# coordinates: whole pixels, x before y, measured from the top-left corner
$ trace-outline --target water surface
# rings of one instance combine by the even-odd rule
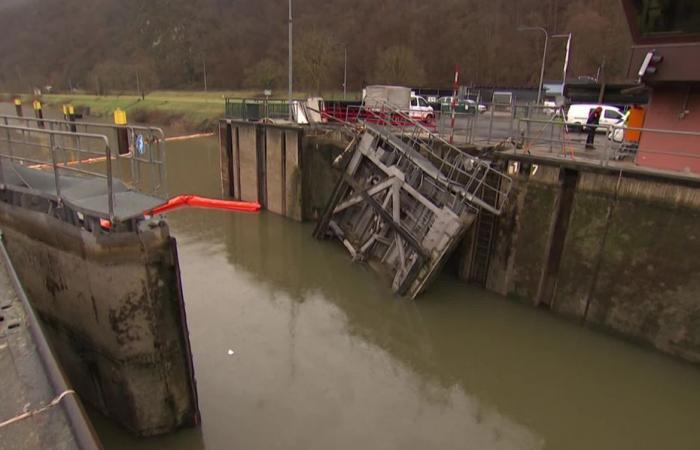
[[[135,440],[98,416],[94,421],[107,449],[414,449],[620,449],[700,449],[700,370],[676,360],[483,291],[444,274],[418,301],[397,300],[390,291],[389,284],[363,265],[353,264],[339,244],[313,240],[311,224],[298,224],[270,214],[246,215],[200,210],[186,210],[169,214],[171,232],[178,240],[185,298],[203,422],[200,430],[185,430],[162,438]],[[218,140],[211,138],[167,144],[170,192],[219,196]]]

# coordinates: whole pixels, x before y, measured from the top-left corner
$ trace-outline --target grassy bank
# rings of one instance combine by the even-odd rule
[[[47,105],[59,107],[63,104],[70,103],[77,107],[88,107],[92,116],[111,116],[116,107],[127,111],[128,122],[141,123],[149,123],[172,126],[192,131],[198,131],[212,129],[216,121],[225,115],[225,97],[238,98],[252,98],[259,97],[259,91],[217,91],[213,92],[191,91],[155,91],[146,95],[144,99],[134,94],[127,94],[100,96],[85,94],[53,94],[43,95],[42,99]],[[296,99],[309,97],[308,93],[299,92],[294,95]],[[342,98],[342,93],[327,94],[327,98]],[[25,104],[32,100],[33,96],[22,95]],[[5,94],[1,96],[6,100],[10,100],[11,94]]]
[[[179,127],[190,130],[200,130],[210,128],[213,122],[224,115],[224,94],[219,93],[177,92],[160,91],[147,94],[143,100],[137,95],[120,95],[100,96],[71,94],[73,95],[45,95],[41,98],[49,105],[59,106],[65,103],[71,103],[77,107],[90,107],[90,114],[94,116],[111,116],[117,107],[127,111],[127,116],[130,122],[146,122]]]

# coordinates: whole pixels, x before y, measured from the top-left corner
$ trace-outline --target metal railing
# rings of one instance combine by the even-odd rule
[[[621,125],[611,125],[601,124],[597,125],[593,145],[587,147],[587,131],[579,133],[570,129],[561,117],[548,120],[521,118],[518,124],[519,137],[513,150],[544,155],[556,153],[561,156],[592,161],[603,166],[608,166],[614,161],[632,164],[639,164],[649,157],[663,157],[671,161],[675,158],[700,160],[700,132],[667,130],[663,129],[628,127]]]
[[[531,104],[514,104],[502,105],[486,104],[487,109],[483,111],[472,110],[464,112],[458,111],[454,112],[455,120],[452,120],[452,106],[442,107],[431,112],[417,112],[403,111],[411,120],[419,122],[430,131],[446,140],[452,139],[454,143],[461,145],[468,145],[475,144],[484,145],[497,144],[517,136],[517,130],[518,120],[523,117],[539,119],[548,119],[560,113],[557,108]],[[329,120],[335,119],[339,121],[352,123],[368,119],[366,106],[350,105],[337,105],[327,101],[323,116]]]
[[[404,111],[384,102],[375,104],[373,108],[367,108],[363,105],[358,115],[358,121],[378,128],[375,133],[386,139],[398,139],[407,150],[402,154],[432,177],[437,186],[452,194],[455,202],[461,202],[478,209],[485,209],[495,214],[500,214],[511,189],[512,181],[508,176],[492,168],[490,163],[466,153],[448,142],[424,124],[412,118]],[[425,162],[434,166],[437,170],[432,172]]]
[[[92,142],[83,138],[84,134],[93,135],[98,134],[106,138],[113,157],[129,161],[128,170],[121,166],[118,177],[141,192],[163,198],[167,197],[165,134],[161,127],[130,125],[119,126],[106,123],[49,119],[0,115],[0,124],[35,129],[61,132],[54,135],[57,147],[64,151],[63,155],[67,158],[70,151],[77,158],[73,163],[82,164],[84,155],[89,151],[100,153],[104,156],[104,151],[101,147],[91,148]],[[120,149],[118,133],[126,131],[126,148]],[[123,155],[118,149],[126,151]],[[8,139],[6,131],[4,138]]]
[[[287,119],[289,116],[289,102],[286,100],[260,99],[240,99],[227,97],[225,100],[225,117],[230,118],[255,121],[265,119]]]
[[[162,155],[162,147],[144,143],[134,145],[129,153],[119,154],[106,135],[101,134],[32,127],[8,125],[0,122],[0,182],[3,186],[11,184],[20,189],[26,189],[53,197],[60,203],[69,204],[79,211],[102,216],[111,220],[115,219],[116,178],[127,188],[159,198],[166,198],[164,159],[155,153]],[[79,179],[103,179],[105,184],[107,207],[105,211],[76,207],[75,192],[66,195],[66,191],[72,188]],[[51,190],[45,184],[46,177],[37,177],[26,171],[51,171],[53,176]],[[45,124],[64,125],[71,122],[44,120]],[[147,172],[142,171],[141,165],[148,165],[152,169]],[[33,118],[13,118],[15,120],[33,121]],[[134,134],[139,127],[133,127],[129,132]]]

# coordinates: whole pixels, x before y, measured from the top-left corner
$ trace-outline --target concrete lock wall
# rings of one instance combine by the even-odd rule
[[[222,193],[224,197],[240,200],[258,202],[269,211],[299,221],[316,219],[325,206],[339,175],[331,169],[333,159],[342,152],[341,142],[334,136],[316,136],[297,126],[256,123],[232,120],[221,120],[219,130],[220,144]]]
[[[72,384],[82,399],[137,435],[154,435],[197,424],[199,420],[195,383],[180,287],[175,246],[164,223],[141,224],[139,231],[96,234],[43,213],[0,202],[0,223],[12,261],[31,301],[45,324],[45,329]]]
[[[302,221],[301,192],[301,139],[304,131],[297,127],[274,126],[238,121],[227,120],[220,123],[221,168],[222,190],[223,196],[239,200],[257,202],[270,211],[298,221]]]
[[[654,346],[660,350],[695,363],[700,362],[700,267],[697,263],[700,247],[700,182],[571,165],[560,167],[539,160],[535,171],[527,158],[515,158],[520,165],[515,181],[514,195],[505,214],[498,221],[495,241],[491,252],[486,287],[495,292],[521,299],[531,300],[558,313]],[[466,243],[464,257],[470,257]]]

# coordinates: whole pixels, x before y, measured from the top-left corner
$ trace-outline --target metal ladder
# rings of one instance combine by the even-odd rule
[[[497,216],[489,211],[482,211],[477,217],[476,228],[474,236],[475,240],[471,267],[470,280],[484,287],[487,280],[492,248],[496,230]],[[482,194],[486,197],[490,197],[488,201],[495,201],[494,197],[497,191],[489,191]]]

